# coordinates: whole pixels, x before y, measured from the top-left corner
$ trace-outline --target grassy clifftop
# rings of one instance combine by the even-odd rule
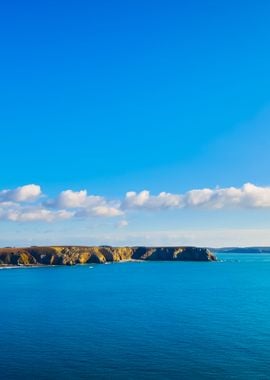
[[[181,261],[216,261],[215,255],[209,249],[193,247],[121,247],[99,246],[84,247],[82,246],[59,246],[35,247],[17,248],[0,248],[0,266],[41,265],[71,265],[91,263],[120,262],[118,261],[128,260]]]

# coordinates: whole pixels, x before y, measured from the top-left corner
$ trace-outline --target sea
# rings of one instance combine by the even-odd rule
[[[219,262],[127,262],[102,265],[91,265],[32,268],[0,269],[0,287],[1,291],[0,308],[0,378],[4,380],[53,379],[111,379],[115,380],[128,379],[244,379],[270,379],[270,254],[218,254]]]

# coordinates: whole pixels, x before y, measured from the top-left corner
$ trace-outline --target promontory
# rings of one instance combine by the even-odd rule
[[[5,248],[0,248],[0,266],[30,266],[53,265],[71,265],[93,263],[118,262],[131,260],[134,261],[138,260],[161,261],[216,261],[216,257],[209,249],[194,247],[147,247],[142,246],[132,247],[91,246],[30,246],[32,247],[20,248],[9,247]]]

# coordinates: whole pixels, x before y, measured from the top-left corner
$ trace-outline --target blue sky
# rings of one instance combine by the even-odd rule
[[[59,1],[55,2],[11,1],[1,5],[0,35],[1,41],[0,61],[1,77],[0,102],[0,124],[2,141],[0,153],[1,170],[0,191],[0,245],[64,243],[69,244],[182,244],[225,245],[270,244],[270,219],[268,202],[270,130],[269,17],[270,3],[266,1],[213,2],[145,1],[130,2],[122,1]],[[212,189],[214,198],[218,197],[220,203],[214,203],[212,198],[198,207],[190,204],[188,191],[205,188]],[[78,206],[69,208],[58,200],[66,189],[73,191],[75,197],[86,196],[78,191],[87,190],[87,197],[95,195],[104,198],[86,199]],[[144,190],[150,191],[150,197],[142,206],[125,207],[126,192],[139,192]],[[163,192],[183,197],[172,206],[151,198]],[[214,192],[216,187],[241,189],[237,203],[225,190],[226,200]],[[30,193],[38,188],[22,188],[30,184],[40,185],[41,191],[32,199]],[[246,183],[253,183],[252,195],[241,187]],[[30,198],[19,198],[29,190]]]

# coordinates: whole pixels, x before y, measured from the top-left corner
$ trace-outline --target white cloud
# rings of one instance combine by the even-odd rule
[[[103,204],[105,201],[104,197],[92,195],[88,195],[86,190],[77,191],[67,190],[66,190],[61,192],[57,198],[52,202],[53,205],[59,208],[79,208],[94,207],[98,205]]]
[[[78,209],[76,213],[75,214],[76,217],[82,217],[80,218],[92,216],[103,217],[116,217],[122,215],[123,215],[123,211],[121,210],[117,207],[113,207],[106,205],[101,205],[99,206],[82,208]]]
[[[69,219],[74,215],[71,212],[64,210],[53,211],[45,209],[39,208],[41,209],[36,209],[22,210],[18,212],[17,211],[13,212],[12,211],[7,215],[8,219],[12,221],[27,222],[39,221],[52,222],[58,220],[64,220]]]
[[[11,190],[6,190],[0,191],[0,219],[4,220],[25,222],[32,221],[41,221],[50,222],[56,220],[68,219],[72,217],[116,217],[124,214],[120,207],[120,201],[107,201],[104,197],[95,195],[88,195],[86,190],[77,191],[67,190],[63,191],[54,199],[48,200],[45,202],[40,202],[39,199],[42,193],[39,185],[27,185]],[[33,204],[26,207],[24,205],[25,202],[32,202]]]
[[[231,187],[227,188],[205,189],[197,190],[193,190],[186,193],[184,197],[184,207],[204,207],[212,209],[219,209],[227,207],[232,208],[232,207],[251,208],[266,208],[270,207],[270,187],[259,187],[254,185],[250,183],[246,183],[240,188]]]
[[[26,222],[41,221],[50,222],[58,220],[63,220],[68,219],[72,217],[74,213],[66,210],[60,210],[54,211],[42,208],[43,207],[29,207],[25,208],[17,204],[9,207],[4,206],[0,205],[0,220],[6,220],[16,222]]]
[[[214,188],[194,189],[182,194],[174,194],[166,192],[162,192],[157,195],[152,195],[149,191],[145,190],[140,192],[127,192],[124,199],[109,200],[102,196],[98,195],[89,195],[86,190],[77,191],[69,190],[62,191],[56,198],[47,200],[45,203],[40,200],[42,194],[40,186],[31,184],[31,185],[22,186],[12,190],[4,190],[0,191],[0,219],[16,221],[29,221],[42,220],[46,222],[56,220],[66,219],[74,217],[82,218],[93,217],[107,217],[112,218],[124,215],[133,210],[152,211],[159,210],[189,208],[193,209],[206,208],[211,210],[237,208],[255,208],[259,209],[270,208],[270,187],[261,187],[250,183],[246,183],[241,187]]]
[[[66,208],[74,208],[83,206],[86,202],[87,196],[87,191],[85,190],[77,191],[77,192],[70,190],[65,190],[67,191],[62,191],[57,198],[56,197],[55,203],[57,207]]]
[[[65,190],[60,193],[55,200],[51,200],[47,202],[47,206],[48,205],[55,208],[70,209],[76,210],[74,214],[77,217],[87,217],[91,216],[110,217],[115,217],[119,216],[123,214],[123,212],[120,208],[121,201],[107,201],[104,197],[96,195],[88,195],[87,190],[75,191],[69,190]]]
[[[41,189],[42,188],[38,185],[31,184],[29,185],[22,186],[12,190],[4,190],[0,191],[0,201],[5,201],[24,202],[33,202],[37,200],[41,195],[42,194]]]
[[[191,190],[183,194],[174,194],[162,192],[158,195],[151,195],[150,192],[145,190],[139,193],[133,192],[127,192],[122,205],[123,209],[143,209],[154,210],[172,208],[198,208],[202,207],[212,209],[232,208],[236,207],[241,208],[270,208],[270,187],[260,187],[247,182],[242,187],[238,188],[233,187],[212,189],[208,188]]]
[[[89,210],[93,211],[94,215],[98,216],[113,217],[123,215],[123,210],[122,212],[119,208],[106,206],[105,205],[103,206],[98,206],[91,209]]]
[[[124,209],[136,208],[155,209],[170,208],[181,207],[182,196],[181,195],[162,192],[156,196],[152,196],[149,191],[144,190],[138,193],[134,192],[127,192],[123,204]]]

